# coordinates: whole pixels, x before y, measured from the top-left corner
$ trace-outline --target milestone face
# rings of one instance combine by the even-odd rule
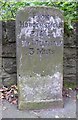
[[[17,33],[17,61],[18,67],[17,67],[19,86],[21,95],[20,96],[20,100],[29,101],[34,102],[32,101],[51,100],[56,98],[58,99],[62,97],[62,95],[60,94],[62,91],[62,74],[63,54],[63,20],[62,13],[59,11],[58,10],[45,7],[37,8],[28,7],[23,10],[21,10],[17,16],[16,25],[17,25],[16,29]],[[22,99],[21,97],[22,95]]]

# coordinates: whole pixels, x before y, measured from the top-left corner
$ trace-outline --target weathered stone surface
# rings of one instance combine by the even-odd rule
[[[20,10],[20,11],[17,15],[16,23],[17,47],[17,67],[18,77],[19,97],[19,105],[18,103],[19,109],[25,109],[23,108],[30,109],[37,109],[50,107],[57,106],[63,107],[62,92],[63,72],[63,26],[63,16],[61,12],[57,9],[45,7],[27,7],[24,9]]]
[[[2,58],[0,56],[0,87],[2,87]]]
[[[69,75],[67,74],[71,75],[69,74],[74,74],[75,76],[76,72],[76,68],[74,67],[64,67],[64,74]]]
[[[3,58],[2,64],[3,66],[3,68],[5,71],[6,72],[9,74],[16,73],[16,59],[8,58]]]
[[[2,22],[0,22],[0,88],[2,85],[2,56],[1,58],[2,54]]]
[[[76,67],[76,61],[73,57],[73,59],[66,59],[68,58],[64,59],[64,66],[67,67],[71,67],[69,68],[73,67]]]
[[[15,21],[7,21],[6,24],[6,29],[8,42],[15,42],[16,41],[15,30]]]
[[[15,42],[16,41],[15,30],[15,21],[11,20],[11,21],[2,22],[2,27],[3,25],[2,32],[2,36],[3,40],[2,43],[5,44],[10,42],[11,43]]]
[[[17,75],[15,74],[9,74],[5,72],[2,74],[2,82],[4,86],[9,87],[12,85],[15,85],[17,80]]]
[[[2,57],[16,57],[16,43],[10,43],[12,44],[9,43],[4,45],[3,44],[2,51]]]
[[[10,87],[12,85],[16,84],[17,80],[16,67],[16,59],[10,58],[3,58],[2,61],[2,67],[3,65],[2,70],[2,84],[5,86]]]
[[[2,61],[2,56],[1,58],[2,54],[2,22],[0,22],[0,75],[1,77],[1,73]]]
[[[3,69],[2,70],[2,84],[7,87],[11,87],[9,86],[14,85],[17,83],[17,75],[14,73],[9,74],[8,72]]]
[[[65,35],[64,38],[64,47],[76,47],[76,35],[74,34],[75,35],[70,35],[69,37]]]
[[[2,44],[5,44],[7,42],[6,31],[6,22],[2,22]]]
[[[76,59],[76,48],[64,48],[64,59]]]
[[[68,74],[70,75],[64,74],[64,82],[69,82],[69,84],[73,83],[76,84],[76,74]],[[70,81],[71,81],[71,82],[70,83]]]
[[[63,62],[64,68],[63,72],[64,70],[64,82],[66,82],[66,81],[70,83],[71,84],[72,83],[76,83],[76,65],[77,67],[76,63],[76,59],[77,53],[76,52],[76,48],[75,44],[74,39],[73,40],[71,36],[71,44],[69,47],[69,42],[66,46],[65,44],[64,51],[64,57]],[[72,40],[73,42],[73,46],[75,47],[72,47]],[[69,39],[69,38],[68,36],[67,43]],[[74,36],[75,36],[75,35],[74,34]]]

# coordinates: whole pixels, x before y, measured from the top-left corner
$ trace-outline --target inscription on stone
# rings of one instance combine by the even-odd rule
[[[57,9],[48,7],[26,7],[18,12],[17,14],[16,23],[16,27],[17,47],[17,71],[18,75],[17,75],[19,91],[19,101],[18,105],[20,109],[37,109],[55,106],[59,106],[61,107],[63,106],[62,95],[62,91],[63,67],[62,69],[63,61],[63,30],[63,17],[62,12]]]

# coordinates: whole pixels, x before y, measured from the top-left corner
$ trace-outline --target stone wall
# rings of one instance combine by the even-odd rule
[[[5,22],[2,22],[2,65],[3,69],[2,78],[2,82],[5,86],[9,86],[13,84],[16,84],[17,82],[17,77],[16,77],[17,72],[16,68],[17,70],[16,59],[16,42],[15,27],[15,21],[9,21]],[[76,81],[76,36],[77,35],[73,34],[69,37],[68,38],[65,34],[64,39],[64,81],[66,81],[70,83],[72,82],[72,83]]]
[[[16,65],[16,43],[15,28],[15,21],[10,21],[6,22],[3,22],[2,25],[2,64],[3,70],[2,81],[5,86],[8,86],[12,84],[16,84],[16,77],[17,79],[16,74],[17,74]]]
[[[64,39],[64,60],[63,58],[64,62],[64,83],[65,81],[68,82],[70,83],[68,84],[72,83],[73,84],[74,83],[75,85],[76,81],[76,34],[73,34],[69,37],[65,36]]]
[[[0,87],[2,87],[2,70],[1,72],[2,66],[2,22],[0,22]]]

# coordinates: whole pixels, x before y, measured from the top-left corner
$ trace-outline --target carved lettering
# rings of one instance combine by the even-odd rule
[[[20,37],[25,34],[26,39],[28,37],[37,36],[41,38],[43,38],[43,36],[54,37],[54,38],[61,37],[62,37],[63,29],[61,26],[62,26],[62,22],[63,22],[60,17],[56,16],[56,17],[45,15],[39,15],[41,16],[35,15],[37,16],[29,17],[29,20],[27,21],[20,21],[20,24],[19,22],[21,30],[20,35]]]
[[[35,51],[34,52],[34,48],[29,48],[29,54],[32,55],[33,55]]]
[[[48,15],[36,15],[32,17],[30,17],[29,16],[28,21],[21,21],[19,22],[20,26],[20,30],[19,39],[20,37],[20,40],[23,35],[23,39],[21,43],[22,43],[22,47],[26,47],[28,50],[27,54],[31,55],[38,54],[54,54],[54,51],[52,47],[54,46],[57,47],[61,46],[63,43],[61,39],[61,42],[59,38],[59,40],[55,40],[57,37],[61,37],[63,32],[62,23],[63,22],[60,17],[57,16],[53,17],[55,16],[51,16],[47,14]],[[50,40],[52,39],[50,38],[54,38],[54,40]],[[38,48],[33,48],[36,46]],[[34,47],[29,47],[32,46]]]

